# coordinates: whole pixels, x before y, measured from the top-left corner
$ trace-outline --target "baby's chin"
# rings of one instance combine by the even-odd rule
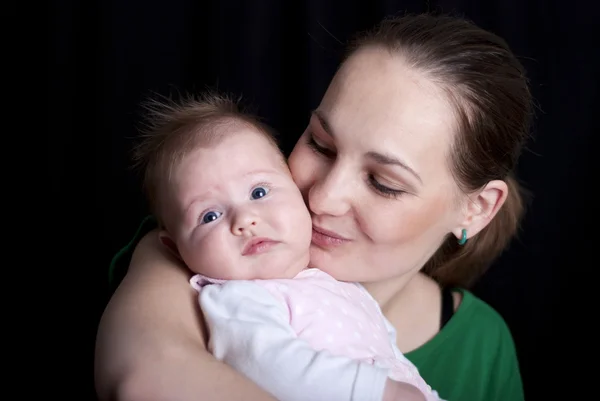
[[[278,260],[270,266],[263,266],[256,271],[256,276],[251,279],[291,279],[297,276],[297,275],[308,267],[309,257],[309,253],[307,252],[304,254],[296,257],[292,259],[287,257],[285,260]]]
[[[217,271],[191,265],[187,266],[193,272],[215,280],[258,280],[281,279],[292,279],[308,267],[309,256],[309,252],[307,251],[300,254],[296,253],[293,256],[287,255],[276,254],[266,258],[262,257],[256,260],[251,261],[242,259],[234,266],[223,266]]]

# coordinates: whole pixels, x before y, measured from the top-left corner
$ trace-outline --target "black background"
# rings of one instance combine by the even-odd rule
[[[317,106],[338,64],[344,42],[355,32],[369,27],[385,15],[428,10],[457,13],[504,37],[528,70],[537,107],[533,136],[519,163],[518,177],[533,194],[520,236],[475,287],[473,291],[497,309],[507,321],[515,338],[527,399],[541,399],[541,393],[550,394],[557,378],[552,372],[551,356],[564,351],[564,344],[549,341],[557,326],[554,316],[562,301],[563,278],[587,274],[592,266],[584,258],[592,243],[588,224],[594,218],[591,207],[597,180],[592,174],[592,138],[598,101],[598,47],[593,40],[591,11],[575,2],[499,0],[481,1],[167,1],[53,1],[49,16],[49,35],[51,66],[49,73],[50,175],[53,194],[60,198],[66,220],[76,223],[68,234],[72,242],[82,241],[79,259],[71,258],[73,268],[86,274],[85,296],[92,302],[83,319],[75,319],[84,365],[73,368],[85,375],[81,382],[85,396],[93,399],[92,364],[94,339],[98,320],[108,299],[107,267],[113,254],[129,241],[146,212],[138,178],[129,168],[129,153],[139,119],[139,102],[152,93],[167,95],[213,87],[240,94],[279,132],[283,148],[288,153],[308,122],[309,111]]]

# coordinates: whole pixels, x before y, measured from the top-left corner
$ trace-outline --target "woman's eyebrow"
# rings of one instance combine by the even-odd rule
[[[393,165],[398,166],[409,172],[411,174],[422,184],[424,184],[419,174],[412,168],[409,165],[393,155],[386,154],[374,151],[370,151],[365,154],[368,158],[379,164],[388,165]],[[319,110],[313,110],[311,114],[316,118],[324,131],[331,137],[336,137],[324,113]]]
[[[398,166],[404,169],[410,173],[423,185],[423,181],[417,172],[407,164],[398,158],[394,156],[373,151],[369,151],[366,155],[368,158],[374,161],[379,164],[388,165],[393,165]]]

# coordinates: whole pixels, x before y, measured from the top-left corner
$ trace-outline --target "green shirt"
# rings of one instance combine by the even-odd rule
[[[523,401],[524,397],[516,352],[510,331],[501,316],[490,306],[467,290],[455,289],[463,294],[463,299],[457,311],[439,333],[423,346],[404,355],[416,365],[426,382],[439,393],[440,397],[448,401]],[[148,232],[156,227],[156,221],[152,217],[148,217],[142,222],[132,240],[116,254],[111,263],[109,271],[109,278],[113,291],[125,274],[134,248],[139,240]]]
[[[510,331],[501,316],[490,306],[467,290],[457,288],[463,295],[462,302],[453,316],[438,334],[421,347],[404,355],[416,365],[426,382],[437,391],[442,398],[451,401],[523,401],[524,397],[516,351]]]

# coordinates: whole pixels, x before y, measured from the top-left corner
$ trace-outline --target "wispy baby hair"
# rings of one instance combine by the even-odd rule
[[[152,212],[162,226],[164,192],[174,170],[189,153],[200,147],[216,146],[231,130],[226,129],[240,124],[254,128],[261,133],[278,149],[274,132],[256,116],[243,108],[239,98],[213,91],[208,91],[197,95],[186,94],[177,100],[164,97],[159,99],[151,98],[142,103],[144,114],[139,140],[134,149],[133,156],[134,166],[143,172],[143,186]]]

